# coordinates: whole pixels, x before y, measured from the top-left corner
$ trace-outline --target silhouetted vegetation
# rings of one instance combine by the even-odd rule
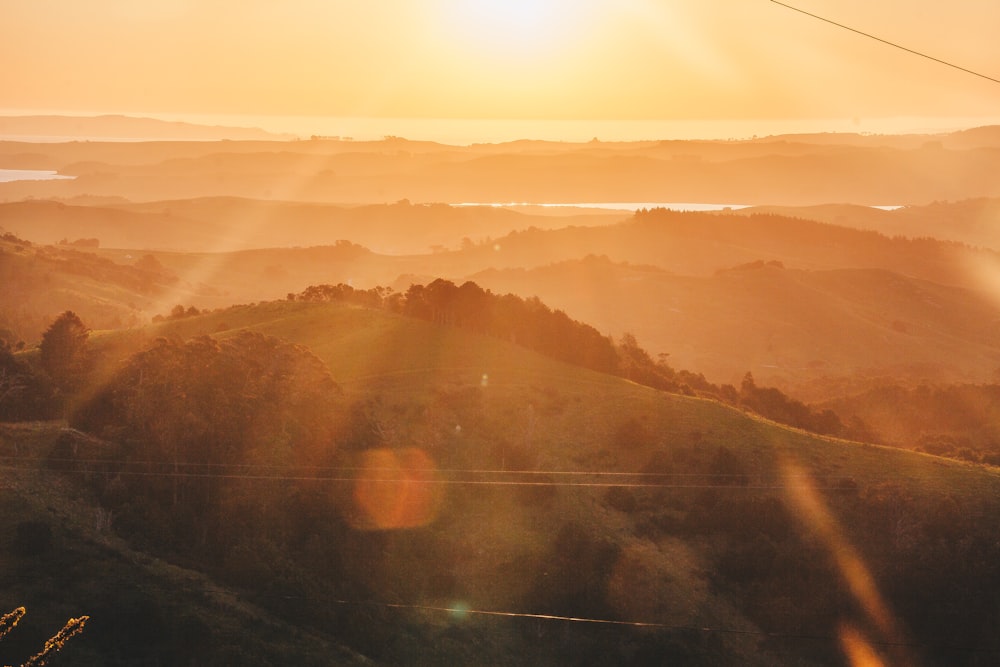
[[[605,387],[655,399],[656,409],[628,408],[601,416],[594,442],[576,444],[593,426],[572,425],[570,452],[591,450],[573,466],[604,471],[591,456],[596,445],[611,471],[618,465],[642,472],[641,484],[615,483],[592,498],[617,520],[591,525],[589,501],[559,473],[545,472],[560,451],[552,420],[564,427],[585,419],[560,388],[539,386],[529,407],[520,391],[499,400],[479,384],[443,385],[384,403],[376,395],[347,400],[321,362],[306,349],[256,332],[222,338],[161,339],[129,357],[72,416],[72,429],[57,433],[47,460],[48,470],[82,481],[101,503],[97,525],[128,539],[129,544],[208,573],[279,618],[302,628],[316,628],[379,661],[402,662],[420,645],[421,656],[510,663],[546,638],[532,655],[552,664],[640,664],[669,657],[681,662],[722,661],[728,650],[723,633],[687,629],[696,611],[730,603],[751,626],[718,619],[703,621],[710,628],[747,630],[756,650],[827,665],[840,652],[835,637],[842,621],[862,616],[831,555],[787,505],[766,438],[800,438],[787,452],[828,457],[820,467],[849,467],[820,484],[820,493],[844,522],[900,621],[918,637],[932,637],[936,643],[918,651],[945,664],[960,663],[938,638],[956,636],[967,646],[989,648],[999,610],[977,601],[975,624],[961,607],[925,611],[933,601],[958,600],[945,585],[972,597],[975,584],[996,587],[995,503],[933,492],[916,501],[909,487],[859,475],[852,458],[869,450],[790,434],[708,402],[681,401],[611,381]],[[527,486],[449,485],[449,502],[432,524],[399,530],[359,530],[349,522],[351,454],[397,442],[425,446],[444,471],[519,471]],[[92,594],[105,620],[92,626],[100,642],[115,644],[107,618],[129,631],[122,656],[166,655],[174,662],[190,662],[212,635],[211,625],[179,603],[140,591]],[[9,524],[18,559],[65,559],[57,522],[28,518]],[[596,627],[526,618],[462,620],[461,600],[482,608],[612,620],[661,622],[666,628]],[[758,402],[801,419],[799,410],[747,377],[741,387],[722,389],[730,402]],[[202,657],[207,664],[266,664],[228,638]],[[456,609],[431,628],[410,612],[366,601]],[[280,303],[265,306],[283,314],[324,311],[371,316],[351,308],[327,309]],[[504,541],[525,531],[516,546],[475,556],[485,534]],[[654,362],[626,337],[633,373]],[[338,287],[331,292],[370,306],[375,297]],[[969,559],[968,572],[954,572],[952,558]],[[678,543],[691,562],[672,562]],[[600,407],[595,401],[582,403],[585,413]],[[173,323],[180,330],[195,324],[184,319]]]
[[[756,386],[752,374],[747,373],[741,385],[739,399],[741,405],[761,415],[780,423],[793,426],[816,433],[830,435],[853,435],[844,425],[836,413],[828,409],[818,412],[801,402],[787,396],[777,389]]]
[[[34,420],[51,418],[55,412],[54,388],[48,376],[33,369],[27,361],[16,355],[7,341],[0,339],[0,421],[17,421]]]
[[[149,255],[137,261],[134,266],[118,264],[93,252],[79,251],[73,246],[54,246],[33,244],[8,233],[0,236],[0,283],[5,287],[0,296],[0,337],[15,343],[25,341],[27,345],[35,344],[56,315],[67,310],[74,312],[91,326],[101,329],[121,328],[140,324],[140,308],[157,292],[176,282],[179,278]]]
[[[45,641],[40,651],[27,658],[21,667],[40,667],[48,662],[51,657],[64,648],[69,639],[83,632],[89,618],[87,615],[76,618],[70,618],[62,628],[54,635]],[[0,640],[4,639],[9,632],[16,626],[26,614],[26,607],[19,607],[0,617]]]
[[[287,299],[310,302],[344,302],[370,308],[381,308],[404,315],[503,339],[568,363],[625,378],[634,382],[669,392],[704,396],[742,407],[780,423],[822,434],[849,437],[864,433],[863,424],[846,427],[832,410],[815,411],[774,388],[757,387],[749,373],[739,392],[730,386],[713,385],[700,374],[671,368],[662,357],[655,361],[628,332],[617,343],[591,326],[571,319],[563,311],[550,309],[536,297],[524,299],[513,294],[498,295],[469,281],[457,286],[450,281],[438,279],[427,285],[414,284],[404,293],[394,293],[383,287],[360,290],[344,284],[311,286],[299,294],[289,294]]]
[[[157,323],[169,320],[178,320],[199,315],[201,312],[198,308],[191,306],[186,307],[180,304],[173,307],[168,315],[155,315],[152,319],[153,323]]]
[[[1000,385],[993,384],[975,385],[970,384],[936,385],[922,384],[911,387],[885,382],[878,386],[854,395],[830,401],[829,406],[852,419],[863,420],[870,430],[870,441],[973,462],[1000,465]]]
[[[79,389],[88,371],[89,360],[87,352],[88,329],[74,312],[66,311],[56,319],[44,333],[39,348],[39,358],[41,367],[53,381],[58,390],[66,394],[70,394]]]
[[[221,342],[204,336],[184,343],[160,339],[131,358],[100,391],[73,412],[71,425],[115,443],[114,449],[98,453],[103,465],[91,478],[107,508],[116,514],[119,525],[165,548],[206,550],[216,562],[231,553],[254,549],[233,537],[257,533],[237,526],[283,520],[289,499],[306,492],[297,485],[284,485],[285,493],[264,506],[238,476],[228,477],[225,473],[239,471],[241,465],[264,466],[278,476],[331,464],[349,437],[342,429],[346,410],[337,387],[323,364],[304,348],[248,331]]]
[[[775,635],[763,645],[777,649],[799,638],[811,638],[799,645],[800,654],[825,664],[836,650],[836,629],[847,617],[865,615],[838,564],[838,557],[816,539],[818,516],[798,516],[789,495],[773,492],[774,482],[761,482],[762,466],[745,452],[722,446],[713,452],[693,447],[674,450],[672,455],[655,454],[645,469],[648,474],[668,474],[685,479],[694,489],[610,489],[604,503],[632,518],[636,532],[645,539],[696,538],[710,544],[712,583],[718,592],[733,595],[760,630]],[[945,492],[926,492],[917,498],[901,483],[874,479],[860,484],[851,478],[829,479],[816,485],[819,499],[845,521],[846,539],[838,548],[854,545],[905,636],[895,638],[934,664],[988,664],[997,645],[995,628],[1000,619],[1000,604],[979,592],[1000,586],[996,564],[1000,554],[994,528],[1000,509],[994,499],[955,496]],[[878,645],[877,650],[891,652],[903,647]]]

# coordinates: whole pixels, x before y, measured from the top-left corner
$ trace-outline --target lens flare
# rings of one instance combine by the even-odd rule
[[[851,667],[884,667],[885,663],[863,633],[853,626],[845,623],[841,628],[839,634],[842,648]]]
[[[895,648],[900,655],[905,652],[904,632],[879,590],[877,583],[861,554],[848,539],[839,523],[819,494],[813,482],[800,466],[788,462],[783,466],[790,506],[804,526],[816,535],[833,557],[843,579],[884,643]],[[882,663],[862,660],[866,654],[863,649],[871,649],[870,644],[857,632],[841,633],[842,644],[853,664],[864,665],[874,665]],[[908,664],[912,662],[907,655],[901,662]]]
[[[443,487],[437,483],[437,470],[430,456],[420,449],[411,447],[398,449],[385,448],[368,450],[363,453],[361,467],[354,486],[355,511],[350,520],[355,528],[366,530],[390,530],[420,527],[429,524],[437,515],[442,502]]]

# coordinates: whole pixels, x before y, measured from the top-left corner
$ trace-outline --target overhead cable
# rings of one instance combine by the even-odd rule
[[[824,17],[776,0],[770,0],[770,2],[810,17],[863,36],[901,50],[958,70],[992,82],[1000,84],[1000,80],[977,71],[966,68],[956,64],[904,46]]]

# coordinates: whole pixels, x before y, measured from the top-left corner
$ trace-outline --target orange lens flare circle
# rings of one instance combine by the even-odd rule
[[[354,496],[355,510],[351,523],[355,528],[367,530],[390,530],[420,527],[428,524],[436,518],[442,502],[443,488],[438,482],[436,466],[430,456],[421,449],[412,447],[396,449],[385,448],[368,450],[362,453],[360,471],[354,485]]]

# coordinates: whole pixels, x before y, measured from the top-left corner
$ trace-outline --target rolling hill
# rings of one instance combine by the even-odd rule
[[[493,268],[531,268],[592,255],[605,255],[614,261],[656,266],[681,275],[712,275],[718,270],[758,261],[779,261],[788,268],[818,270],[833,269],[882,269],[938,283],[980,289],[990,287],[985,277],[999,265],[1000,253],[927,238],[892,238],[875,232],[779,215],[760,214],[747,217],[730,213],[684,212],[653,208],[618,224],[598,227],[519,231],[495,240],[494,244],[464,252],[467,258]]]
[[[207,565],[208,575],[182,576],[168,594],[150,583],[151,570],[163,572],[155,553],[142,555],[150,529],[111,522],[130,542],[89,529],[98,501],[87,488],[68,483],[81,463],[109,445],[86,439],[74,451],[16,429],[3,431],[4,460],[30,466],[1,492],[8,532],[27,519],[53,526],[52,546],[42,560],[5,556],[20,602],[46,619],[72,613],[112,613],[91,594],[119,572],[100,559],[122,558],[146,565],[126,575],[140,585],[142,610],[155,620],[151,632],[182,628],[170,617],[171,598],[213,589],[246,601],[332,645],[344,643],[380,663],[576,664],[582,660],[644,665],[651,657],[747,664],[840,664],[841,655],[861,646],[892,659],[954,665],[999,651],[994,631],[1000,612],[982,592],[995,586],[996,543],[991,536],[1000,508],[1000,475],[997,470],[913,453],[817,437],[777,426],[708,400],[667,394],[547,359],[498,340],[352,306],[286,302],[261,303],[171,322],[147,330],[148,336],[190,337],[208,334],[235,341],[245,329],[289,340],[317,354],[340,387],[344,401],[363,407],[366,418],[378,424],[377,451],[424,452],[424,483],[442,491],[433,520],[414,528],[367,531],[340,524],[362,496],[336,491],[359,480],[344,467],[310,473],[322,507],[300,548],[267,555],[268,571],[233,584],[234,572]],[[313,487],[255,465],[232,479],[258,496],[291,499]],[[117,649],[125,662],[142,654],[139,641],[109,632],[80,640],[80,656],[97,662]],[[54,597],[51,588],[33,585],[69,559],[77,564]],[[169,557],[198,571],[197,551],[175,551]],[[279,581],[294,605],[269,596],[268,581]],[[284,543],[260,523],[274,550]],[[64,482],[45,457],[69,471]],[[357,598],[335,597],[346,586]],[[205,620],[186,621],[204,633]],[[224,652],[205,662],[225,662]]]
[[[814,220],[831,224],[875,231],[888,236],[902,236],[910,238],[932,238],[957,242],[977,247],[995,249],[1000,248],[1000,235],[997,223],[1000,218],[1000,200],[985,198],[936,202],[920,206],[908,206],[889,211],[868,207],[844,204],[831,204],[807,207],[776,207],[772,206],[754,207],[738,210],[740,214],[768,213]]]
[[[137,202],[218,196],[341,203],[411,200],[419,202],[698,202],[803,206],[840,202],[874,205],[919,205],[937,201],[1000,196],[1000,187],[991,176],[1000,160],[995,127],[975,132],[904,138],[849,135],[772,137],[761,140],[560,144],[555,142],[513,142],[495,145],[451,146],[393,138],[375,142],[331,141],[247,142],[156,142],[125,146],[78,142],[48,145],[0,142],[0,166],[57,169],[75,180],[0,183],[0,200],[118,195]]]
[[[404,292],[409,285],[443,277],[458,282],[471,279],[495,291],[538,297],[616,338],[629,331],[652,353],[669,353],[673,364],[733,384],[749,369],[762,380],[797,389],[823,377],[889,373],[916,380],[983,382],[991,379],[999,364],[993,340],[998,316],[992,277],[1000,268],[1000,256],[995,251],[928,239],[891,238],[879,233],[771,214],[749,216],[652,210],[616,224],[520,230],[453,251],[407,255],[384,255],[346,241],[328,246],[242,250],[235,252],[154,252],[73,246],[44,251],[54,256],[74,249],[78,262],[48,263],[49,278],[29,273],[31,263],[5,254],[7,276],[27,294],[57,293],[44,313],[6,305],[7,326],[22,340],[34,341],[47,320],[65,309],[76,309],[98,329],[146,320],[179,304],[212,309],[236,303],[282,298],[311,284],[344,282],[364,289],[382,284]],[[59,221],[48,235],[67,231],[67,219],[94,234],[105,233],[101,219],[140,235],[154,228],[181,245],[218,244],[243,221],[245,239],[256,238],[249,218],[260,219],[259,231],[302,240],[324,225],[325,216],[347,215],[333,226],[343,232],[377,241],[411,226],[429,230],[410,237],[410,245],[423,245],[439,228],[442,239],[468,231],[470,225],[517,225],[537,218],[500,210],[398,205],[345,208],[222,199],[178,203],[178,211],[160,209],[160,204],[104,209],[37,201],[0,206],[24,227],[39,235],[45,221]],[[121,276],[136,272],[137,257],[148,255],[172,282],[147,285],[143,295],[127,290],[113,296],[99,283],[59,274],[69,268],[86,266],[83,251],[97,253],[107,270],[114,261]],[[728,269],[778,262],[785,270],[767,266],[758,271]],[[547,224],[563,226],[575,218],[548,217]],[[212,227],[212,213],[228,221]],[[41,296],[25,304],[47,303]]]
[[[1000,308],[994,299],[974,291],[911,278],[882,269],[797,270],[758,261],[705,276],[681,276],[656,267],[616,263],[606,258],[592,257],[531,269],[488,270],[469,276],[476,283],[495,292],[538,296],[545,302],[616,337],[630,331],[649,351],[668,353],[671,365],[701,372],[714,381],[737,384],[747,370],[768,383],[787,388],[799,386],[825,376],[886,375],[913,380],[929,378],[941,381],[989,381],[1000,366],[1000,349],[996,345]]]
[[[0,236],[0,281],[5,287],[0,293],[0,336],[12,343],[20,341],[32,343],[40,339],[42,333],[62,311],[71,310],[78,312],[92,327],[110,329],[136,326],[149,320],[148,310],[154,310],[159,296],[176,289],[178,277],[150,256],[129,257],[129,263],[119,263],[97,256],[86,247],[68,245],[59,247],[36,245],[7,233]]]
[[[200,141],[238,140],[249,141],[272,140],[289,140],[291,136],[274,134],[255,128],[199,125],[185,122],[171,122],[154,119],[119,115],[77,116],[42,115],[22,116],[0,115],[0,136],[10,140],[46,140],[63,139],[68,141],[91,140],[177,140]]]
[[[434,250],[452,249],[527,228],[549,228],[577,225],[596,226],[620,221],[626,215],[622,213],[553,216],[491,207],[453,207],[440,204],[416,205],[403,201],[388,205],[345,206],[230,198],[209,198],[193,200],[160,201],[138,204],[99,201],[93,205],[46,201],[0,202],[0,228],[36,243],[51,244],[84,236],[98,238],[104,247],[182,252],[228,252],[252,249],[330,245],[345,239],[386,255],[424,254]]]

